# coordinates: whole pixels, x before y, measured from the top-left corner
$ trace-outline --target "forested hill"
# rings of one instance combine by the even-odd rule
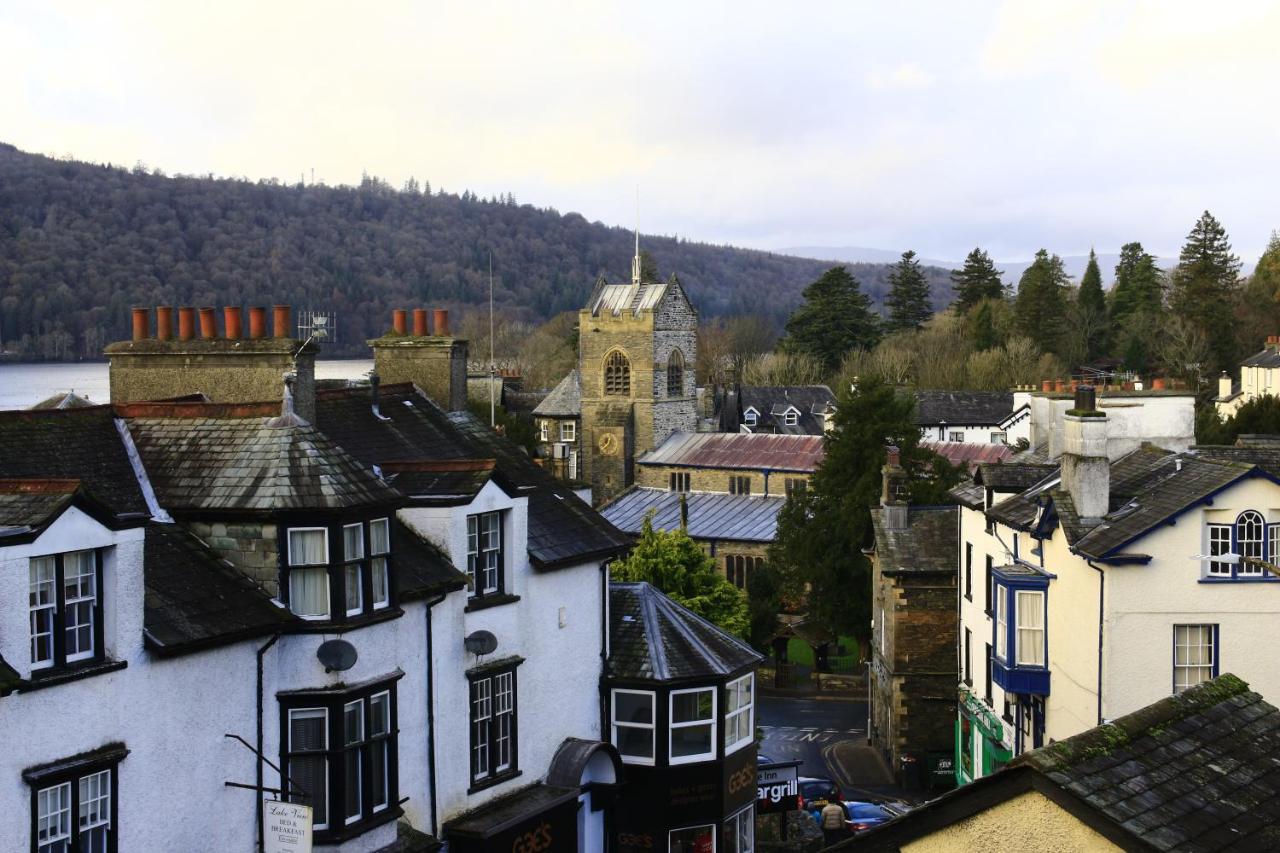
[[[47,158],[0,144],[0,331],[5,351],[32,358],[97,357],[104,343],[127,336],[130,305],[289,304],[337,313],[340,345],[329,349],[332,354],[364,355],[363,340],[386,331],[391,307],[446,307],[462,311],[487,304],[488,252],[494,255],[497,307],[520,319],[537,321],[583,305],[598,274],[617,280],[629,275],[633,236],[628,231],[586,221],[581,215],[517,204],[513,197],[488,200],[409,186],[398,191],[374,177],[355,187],[327,187],[182,176]],[[765,315],[780,327],[806,286],[826,268],[826,262],[662,237],[641,236],[662,276],[676,272],[704,317],[751,313]],[[887,289],[888,265],[853,263],[849,266],[878,305]],[[951,299],[945,271],[929,270],[937,309]]]

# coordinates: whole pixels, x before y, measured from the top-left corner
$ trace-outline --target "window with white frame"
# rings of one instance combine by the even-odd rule
[[[324,619],[329,617],[328,530],[321,528],[289,528],[287,542],[289,605],[293,613],[306,619]]]
[[[1236,522],[1237,552],[1241,558],[1237,566],[1237,575],[1242,576],[1259,577],[1265,572],[1259,562],[1267,559],[1266,548],[1266,525],[1261,515],[1257,511],[1249,510],[1240,514]]]
[[[964,441],[964,433],[961,431],[950,431],[948,441],[953,442],[960,443]]]
[[[468,574],[472,582],[472,596],[478,596],[501,593],[503,585],[503,575],[502,566],[503,558],[501,524],[501,512],[490,512],[468,516],[467,520],[468,530]]]
[[[363,570],[365,553],[363,524],[358,523],[343,526],[344,564],[344,582],[345,610],[348,615],[357,615],[363,611]]]
[[[1218,626],[1210,624],[1197,625],[1174,625],[1173,691],[1177,693],[1213,678],[1217,675],[1218,661],[1217,638]]]
[[[108,853],[117,849],[117,814],[114,779],[115,765],[104,767],[100,763],[87,767],[75,768],[33,781],[33,833],[31,849],[37,853]]]
[[[471,776],[473,787],[483,787],[503,780],[517,772],[517,759],[516,673],[513,667],[502,670],[470,675]]]
[[[655,692],[649,691],[614,689],[612,693],[612,742],[625,763],[653,765],[655,757]]]
[[[38,670],[100,659],[102,655],[102,553],[96,550],[81,550],[61,554],[32,557],[29,562],[29,595],[28,604],[30,635],[31,669]]]
[[[1231,526],[1226,524],[1209,524],[1208,529],[1209,562],[1207,574],[1211,576],[1228,577],[1232,576],[1233,565],[1230,561],[1214,559],[1231,555]]]
[[[548,442],[550,439],[550,428],[551,422],[547,420],[541,420],[539,423],[539,440],[543,442]]]
[[[389,606],[390,600],[389,558],[390,548],[389,518],[371,520],[369,525],[370,539],[370,566],[373,607],[377,609]]]
[[[1005,589],[997,585],[996,590],[996,656],[1002,660],[1008,662],[1007,645],[1007,597]]]
[[[333,840],[329,834],[365,824],[377,824],[379,816],[397,801],[398,783],[394,683],[384,683],[353,691],[318,694],[303,692],[281,696],[283,771],[287,775],[288,800],[312,806],[317,841]]]
[[[576,422],[571,420],[561,421],[559,427],[560,441],[565,442],[574,442],[576,439]]]
[[[720,853],[754,853],[754,824],[755,816],[753,807],[749,807],[738,812],[726,820],[723,826]]]
[[[991,444],[1003,444],[1007,442],[1007,433],[1000,431],[992,431],[989,440]]]
[[[799,417],[799,412],[793,408],[789,408],[784,414],[784,423],[788,426],[794,426],[798,425]]]
[[[669,699],[669,759],[671,764],[681,764],[714,759],[716,754],[716,687],[672,690]]]
[[[755,426],[758,422],[758,412],[753,408],[749,408],[745,410],[743,417],[744,423],[749,426]]]
[[[715,825],[708,824],[671,830],[669,834],[669,853],[715,853]]]
[[[1045,636],[1044,593],[1037,590],[1016,590],[1015,608],[1016,630],[1016,661],[1017,665],[1045,666]]]
[[[726,686],[725,731],[725,751],[726,755],[754,742],[754,674],[749,674],[729,682]]]

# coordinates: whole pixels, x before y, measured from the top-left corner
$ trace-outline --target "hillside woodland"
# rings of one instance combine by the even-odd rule
[[[365,355],[364,339],[385,332],[391,307],[449,307],[464,317],[487,305],[489,254],[494,258],[496,306],[511,323],[537,324],[583,305],[598,274],[618,281],[630,273],[632,233],[572,214],[518,203],[512,195],[483,199],[468,190],[456,195],[411,179],[399,190],[372,176],[356,187],[166,175],[139,164],[130,168],[49,158],[0,144],[0,332],[5,350],[25,359],[97,358],[104,343],[127,336],[131,305],[244,305],[281,303],[335,313],[340,326],[329,355]],[[648,235],[641,239],[663,276],[676,273],[705,318],[758,314],[776,331],[799,302],[802,289],[826,269],[820,261]],[[881,304],[888,290],[889,265],[850,265],[873,304]],[[924,269],[939,309],[951,299],[946,270]]]

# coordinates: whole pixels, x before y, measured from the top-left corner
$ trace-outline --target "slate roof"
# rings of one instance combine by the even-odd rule
[[[1280,733],[1280,712],[1235,676],[1226,674],[1106,724],[1022,755],[996,773],[948,793],[896,819],[838,845],[835,849],[897,851],[921,838],[941,832],[1025,792],[1036,790],[1122,849],[1207,853],[1211,851],[1267,851],[1280,849]]]
[[[974,475],[974,482],[979,485],[990,488],[998,492],[1020,492],[1030,488],[1058,471],[1058,466],[1051,464],[1035,464],[1011,462],[979,464]]]
[[[1248,357],[1241,362],[1241,366],[1268,368],[1280,368],[1280,350],[1273,348],[1266,348]]]
[[[396,579],[398,599],[403,602],[426,598],[444,592],[462,589],[467,583],[466,575],[456,569],[440,549],[433,543],[423,538],[398,519],[393,517],[391,534],[394,545],[393,570]]]
[[[9,529],[35,529],[43,526],[72,502],[73,497],[80,488],[79,480],[2,479],[0,483],[0,534]]]
[[[70,392],[60,392],[44,399],[29,408],[33,410],[42,410],[91,407],[97,405],[86,397]]]
[[[302,624],[303,620],[271,602],[270,596],[247,577],[226,563],[196,537],[175,524],[149,524],[145,532],[144,561],[145,570],[144,638],[148,647],[162,654],[178,654],[232,641],[261,636]]]
[[[659,446],[640,457],[637,462],[642,465],[653,465],[752,470],[764,470],[812,473],[824,456],[824,436],[675,432]]]
[[[369,465],[383,465],[390,462],[444,462],[448,460],[493,460],[492,479],[509,494],[529,499],[528,549],[535,566],[548,568],[610,557],[624,550],[629,540],[556,478],[534,463],[523,450],[465,412],[444,413],[436,404],[410,384],[382,385],[379,405],[385,421],[372,415],[368,387],[317,392],[317,421],[320,429],[347,452]],[[432,485],[419,480],[400,483],[417,497],[428,484],[427,494],[440,498],[454,493],[459,481],[443,479]]]
[[[954,465],[966,464],[971,475],[979,465],[1003,461],[1013,456],[1013,449],[1002,443],[984,443],[937,441],[920,441],[919,446],[938,454]]]
[[[556,386],[533,410],[533,415],[548,417],[575,417],[581,414],[581,384],[579,371],[575,368],[559,382]]]
[[[108,405],[80,408],[0,412],[0,477],[16,479],[79,479],[86,489],[120,518],[147,519],[150,515],[117,427],[113,411]]]
[[[758,665],[764,658],[742,640],[729,634],[672,600],[650,584],[642,582],[610,582],[610,654],[608,664],[609,677],[621,681],[675,682],[719,680]]]
[[[836,398],[827,385],[787,386],[744,386],[738,389],[742,412],[752,407],[760,414],[756,426],[746,425],[745,418],[742,423],[754,432],[772,432],[778,434],[821,436],[824,432],[824,421],[822,415],[828,406],[834,406]],[[797,425],[789,426],[785,423],[785,414],[790,407],[796,408],[799,413]]]
[[[382,462],[379,467],[386,482],[402,494],[418,502],[448,505],[470,502],[491,478],[495,465],[495,459],[472,460],[460,459],[424,460],[400,462]]]
[[[1013,396],[1011,392],[991,391],[963,391],[917,390],[915,394],[916,402],[915,422],[921,426],[946,424],[960,426],[996,425],[1013,411]]]
[[[985,500],[985,489],[981,486],[971,482],[964,483],[949,490],[948,497],[958,504],[967,508],[979,510],[983,509]]]
[[[400,495],[382,482],[369,467],[347,454],[319,430],[302,422],[295,426],[273,426],[270,418],[255,416],[233,417],[215,404],[209,417],[129,417],[128,427],[160,504],[167,510],[182,512],[215,510],[269,512],[291,509],[332,509],[401,503]],[[186,404],[182,411],[198,407],[202,404]]]
[[[876,558],[882,573],[891,575],[901,573],[935,573],[956,574],[958,562],[958,508],[953,506],[940,507],[908,507],[908,528],[901,530],[890,530],[884,526],[884,511],[880,506],[871,509],[874,532]]]
[[[739,495],[694,492],[685,494],[688,517],[688,533],[693,539],[772,542],[776,536],[778,515],[785,503],[784,497]],[[661,489],[634,487],[600,509],[601,514],[620,530],[636,536],[641,532],[645,517],[652,511],[654,528],[667,531],[679,529],[681,523],[680,502],[681,494]]]

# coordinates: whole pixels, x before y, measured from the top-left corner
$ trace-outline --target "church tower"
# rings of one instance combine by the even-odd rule
[[[695,432],[697,423],[696,394],[697,314],[675,275],[666,282],[643,282],[638,245],[629,284],[610,284],[602,277],[597,282],[587,306],[580,311],[579,373],[581,384],[581,422],[586,480],[591,484],[596,506],[622,493],[634,480],[634,460],[660,444],[675,431]]]

